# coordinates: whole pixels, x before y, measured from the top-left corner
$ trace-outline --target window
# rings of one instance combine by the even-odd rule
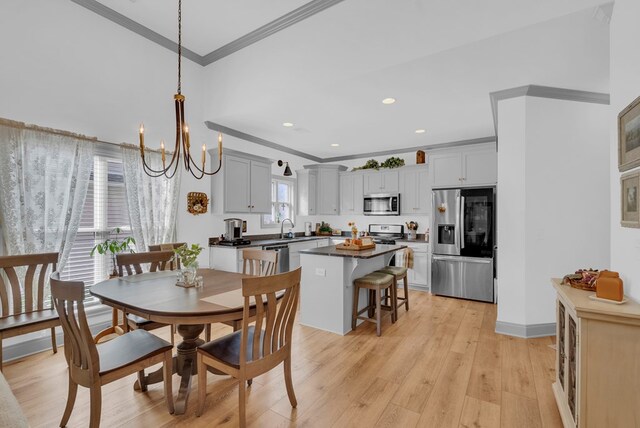
[[[293,202],[295,193],[294,185],[294,181],[280,177],[272,177],[271,194],[271,200],[272,212],[261,216],[261,225],[266,228],[271,227],[280,227],[280,224],[283,220],[288,218],[294,221],[295,209]]]
[[[62,279],[68,280],[83,281],[87,287],[87,298],[89,298],[88,289],[95,283],[106,279],[112,270],[111,258],[107,255],[96,254],[91,258],[90,253],[95,244],[104,241],[112,230],[117,227],[121,228],[126,236],[131,236],[131,230],[125,195],[123,168],[119,150],[113,146],[98,151],[94,158],[87,194],[80,222],[79,229],[72,247],[68,261],[62,273]]]

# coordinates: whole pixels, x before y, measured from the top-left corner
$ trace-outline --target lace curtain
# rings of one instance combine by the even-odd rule
[[[60,252],[58,269],[62,270],[67,261],[78,229],[93,161],[94,143],[85,139],[58,133],[12,125],[7,121],[0,121],[0,221],[5,246],[8,254],[25,254],[47,252]]]
[[[175,239],[175,223],[180,185],[180,168],[172,180],[164,177],[153,178],[146,175],[143,171],[139,149],[134,146],[122,146],[122,152],[125,188],[130,219],[133,233],[138,251],[147,251],[147,246],[171,242]],[[145,159],[150,166],[155,169],[160,169],[162,165],[160,152],[146,152]]]

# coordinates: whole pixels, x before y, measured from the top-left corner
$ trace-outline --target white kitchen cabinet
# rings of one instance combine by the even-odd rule
[[[296,171],[297,181],[297,206],[298,214],[303,216],[316,215],[317,213],[317,181],[318,179],[316,170],[305,169]]]
[[[306,249],[317,248],[318,245],[316,240],[312,240],[308,241],[296,242],[288,244],[289,250],[289,269],[294,270],[300,266],[300,251]]]
[[[429,158],[431,182],[433,187],[448,187],[494,185],[497,183],[497,153],[494,143],[475,146],[451,149],[444,151],[430,154]]]
[[[346,170],[347,166],[328,164],[316,164],[312,165],[306,165],[303,167],[311,172],[298,171],[299,176],[298,199],[303,206],[298,210],[301,215],[335,215],[339,214],[340,204],[340,192],[339,173]],[[315,193],[315,205],[314,209],[309,209],[313,205],[311,202],[314,198]]]
[[[340,173],[340,214],[345,215],[351,214],[354,215],[363,215],[363,175],[359,173]]]
[[[322,169],[318,171],[318,184],[317,215],[335,215],[339,214],[339,175],[337,170]]]
[[[497,153],[493,150],[470,150],[463,152],[463,181],[464,185],[493,185],[497,183]]]
[[[426,291],[430,291],[430,267],[429,244],[425,242],[416,243],[403,243],[413,250],[413,267],[407,271],[407,277],[410,288]],[[396,265],[402,266],[404,263],[403,259],[405,251],[401,250],[396,253]]]
[[[417,165],[415,166],[407,166],[400,169],[399,174],[401,209],[401,215],[424,214],[429,214],[431,210],[431,184],[429,180],[429,175],[427,165]]]
[[[393,169],[390,170],[366,171],[363,176],[364,180],[364,194],[395,193],[399,193],[399,175],[397,170]]]
[[[227,213],[271,213],[271,159],[259,157],[229,149],[225,149],[223,153],[223,163],[221,171],[212,177],[212,189],[210,198],[212,206],[211,211],[218,214]],[[216,165],[217,150],[209,150],[213,165]]]

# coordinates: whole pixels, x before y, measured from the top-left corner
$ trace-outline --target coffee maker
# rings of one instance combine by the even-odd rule
[[[228,245],[233,246],[250,244],[250,241],[242,239],[243,229],[243,220],[238,218],[229,218],[224,220],[225,224],[225,233],[223,234],[223,238],[219,243],[219,245]]]

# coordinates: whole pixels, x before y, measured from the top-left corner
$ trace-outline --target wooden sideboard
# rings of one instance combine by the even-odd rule
[[[565,427],[640,427],[640,304],[630,299],[627,303],[620,305],[590,300],[589,296],[596,293],[575,289],[561,283],[561,279],[552,279],[552,283],[557,292],[556,365],[556,381],[553,385],[554,394]]]

